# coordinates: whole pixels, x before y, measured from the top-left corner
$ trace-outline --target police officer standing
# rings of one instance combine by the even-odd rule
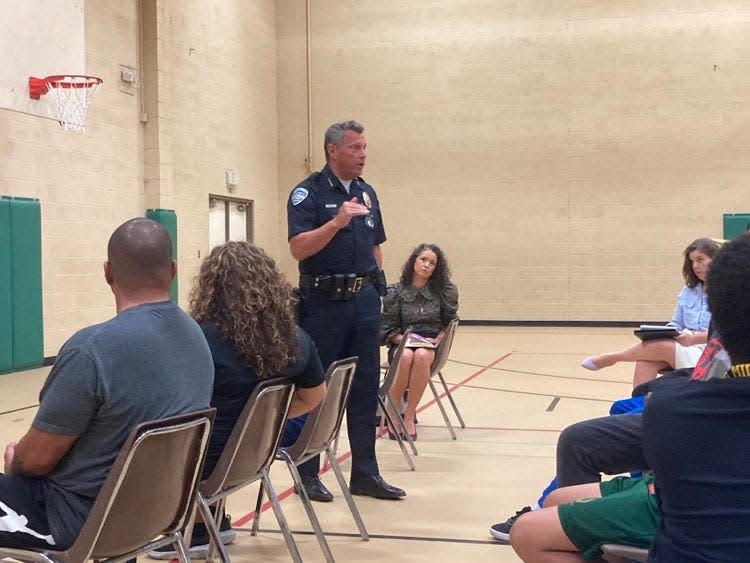
[[[345,357],[358,356],[359,360],[347,404],[347,425],[352,458],[350,488],[351,494],[398,500],[406,494],[402,489],[389,485],[380,476],[376,458],[374,425],[379,379],[380,294],[385,291],[380,244],[386,240],[376,193],[360,176],[366,160],[366,143],[363,126],[354,120],[332,124],[325,132],[324,143],[326,166],[303,181],[292,191],[287,206],[289,243],[292,256],[299,261],[300,287],[299,323],[310,335],[316,344],[323,366]],[[299,467],[305,488],[311,499],[326,502],[334,498],[317,477],[319,460],[315,458]]]

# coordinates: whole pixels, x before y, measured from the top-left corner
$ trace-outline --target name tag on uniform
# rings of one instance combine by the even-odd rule
[[[337,204],[333,203],[329,203],[324,206],[327,208],[336,208],[338,207]]]

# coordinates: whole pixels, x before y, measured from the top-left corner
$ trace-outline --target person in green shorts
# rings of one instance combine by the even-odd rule
[[[542,510],[530,512],[520,517],[513,525],[510,536],[511,545],[522,560],[527,562],[544,561],[577,561],[599,557],[603,543],[614,543],[649,548],[662,518],[654,496],[653,475],[638,478],[616,477],[612,480],[560,488],[549,495]]]

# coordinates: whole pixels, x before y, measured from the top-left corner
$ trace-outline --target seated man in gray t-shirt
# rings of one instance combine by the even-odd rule
[[[80,330],[64,344],[40,393],[40,406],[29,430],[17,443],[10,443],[5,449],[5,473],[0,475],[0,546],[66,549],[75,541],[105,478],[127,436],[138,423],[201,409],[209,406],[213,382],[213,363],[206,341],[198,325],[169,299],[169,288],[176,267],[171,257],[171,241],[167,232],[158,224],[148,219],[136,218],[121,225],[110,238],[104,272],[115,298],[117,315],[109,321]]]

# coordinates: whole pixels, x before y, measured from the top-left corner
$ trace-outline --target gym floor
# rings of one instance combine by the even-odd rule
[[[521,507],[533,503],[554,474],[556,441],[560,431],[574,421],[606,415],[612,401],[630,395],[632,364],[620,364],[598,372],[587,372],[578,365],[584,356],[625,347],[633,342],[632,330],[625,328],[484,327],[460,325],[444,373],[467,427],[459,428],[447,401],[443,401],[456,428],[457,440],[452,440],[428,388],[419,409],[416,471],[410,471],[396,442],[383,437],[376,444],[381,474],[389,482],[405,489],[408,497],[397,502],[354,497],[370,535],[370,542],[362,541],[331,470],[324,472],[321,479],[336,497],[333,503],[313,503],[335,558],[340,561],[431,562],[447,558],[453,561],[492,562],[518,561],[511,547],[491,539],[487,530],[492,523],[503,521]],[[237,535],[228,552],[235,562],[291,560],[271,509],[264,509],[257,537],[249,533],[258,486],[252,485],[229,498],[227,504]],[[35,415],[39,391],[49,368],[0,375],[0,440],[3,444],[21,437]],[[287,468],[276,462],[270,475],[305,562],[324,560],[299,499],[293,494]],[[348,446],[344,427],[338,449],[344,474],[348,481]]]

